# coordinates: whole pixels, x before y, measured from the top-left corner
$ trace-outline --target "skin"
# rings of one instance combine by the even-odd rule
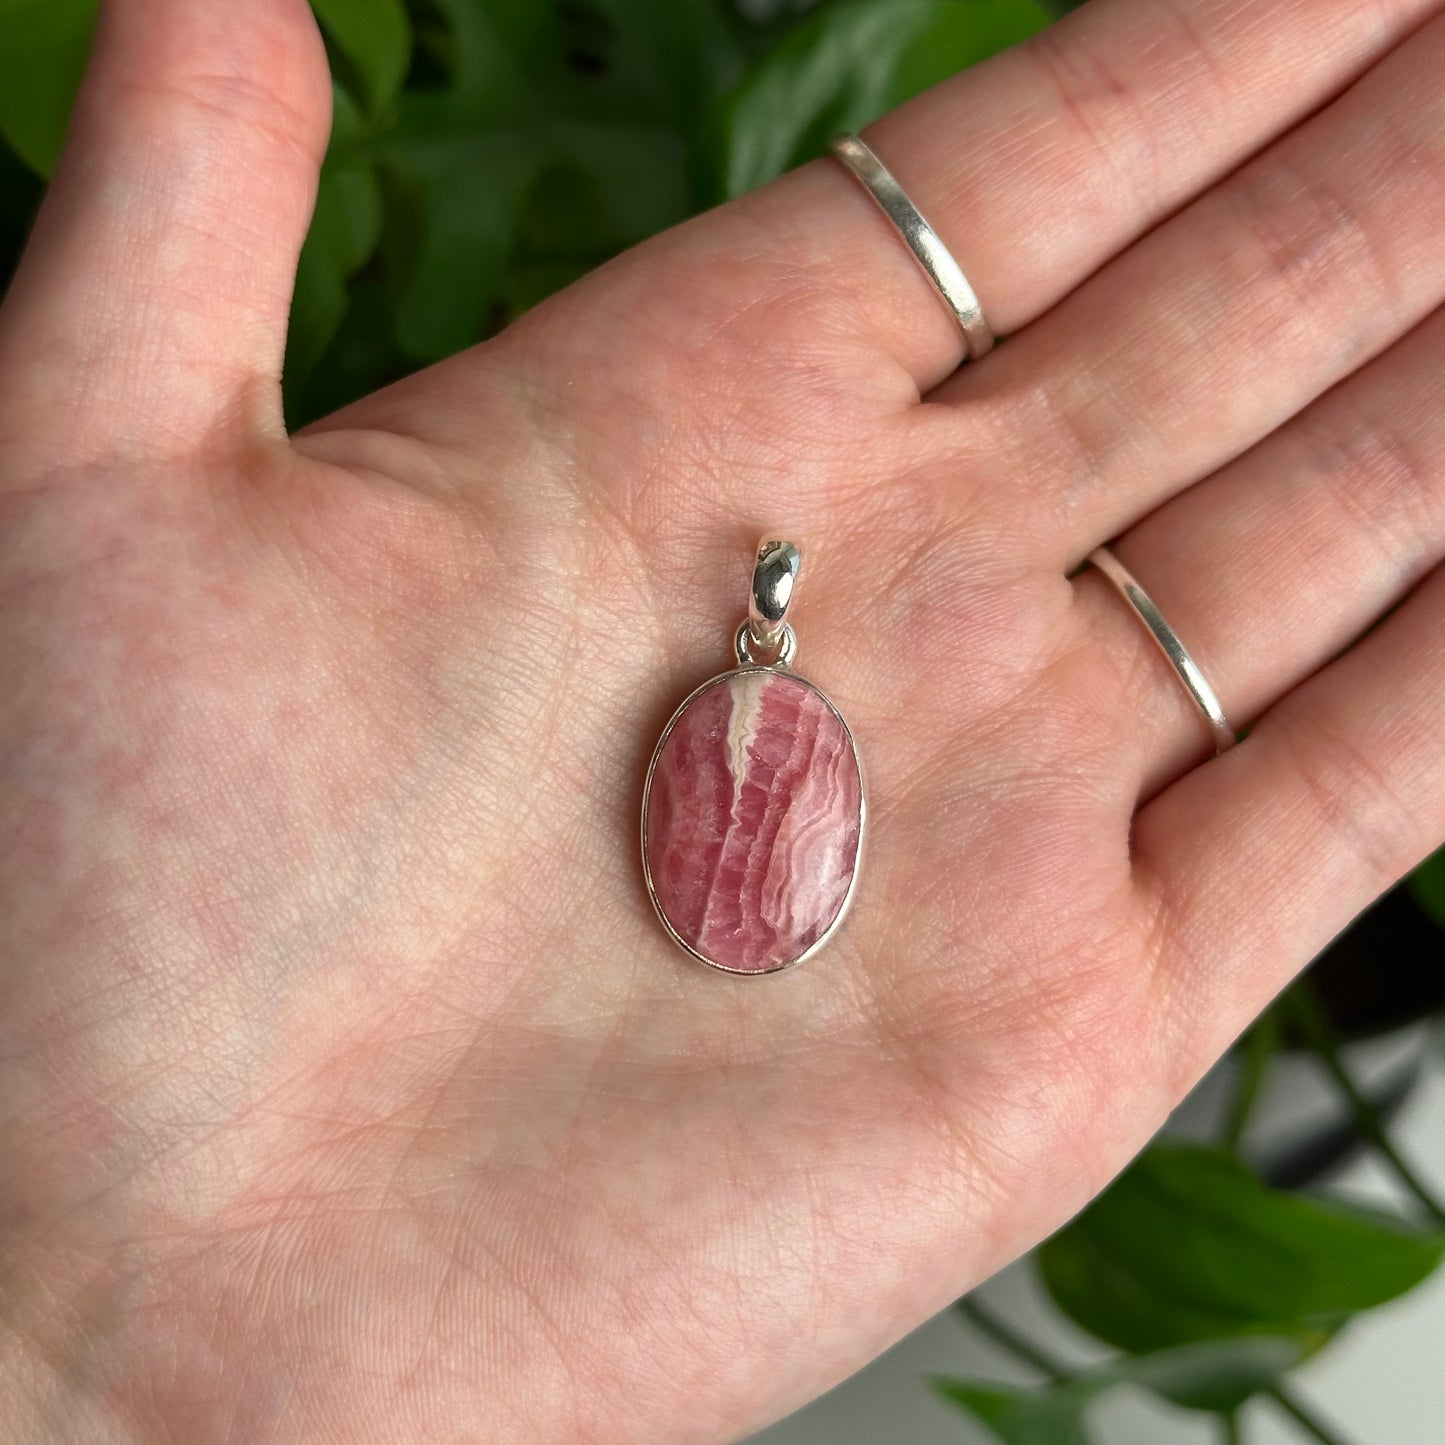
[[[958,336],[885,222],[843,170],[825,161],[646,245],[533,312],[499,338],[287,438],[277,390],[289,293],[329,122],[324,54],[302,0],[109,0],[69,148],[0,319],[0,1389],[18,1442],[721,1442],[806,1401],[1063,1222],[1105,1184],[1266,1001],[1353,915],[1445,837],[1445,417],[1437,403],[1445,345],[1445,25],[1433,0],[1097,0],[1047,34],[880,120],[869,137],[957,253],[1007,346],[960,371]],[[766,530],[806,542],[799,667],[839,702],[861,743],[871,791],[868,867],[843,934],[800,970],[742,981],[697,967],[665,940],[643,894],[635,839],[643,767],[670,709],[728,658],[754,542]],[[1112,536],[1251,736],[1222,758],[1143,630],[1081,558]]]

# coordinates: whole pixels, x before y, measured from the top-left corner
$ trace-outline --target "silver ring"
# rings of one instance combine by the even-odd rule
[[[992,349],[995,339],[977,296],[963,272],[938,235],[868,144],[856,135],[841,135],[829,142],[830,153],[849,169],[900,233],[922,270],[929,277],[953,316],[964,339],[967,358],[975,361]]]
[[[1144,589],[1128,569],[1105,547],[1098,547],[1086,558],[1117,590],[1135,614],[1142,620],[1211,729],[1217,755],[1234,745],[1237,738],[1217,695],[1182,642]]]

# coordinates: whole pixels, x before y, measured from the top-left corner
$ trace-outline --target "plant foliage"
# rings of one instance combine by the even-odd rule
[[[641,239],[817,154],[831,131],[861,126],[906,97],[1042,26],[1049,16],[1036,0],[820,0],[812,5],[715,0],[312,0],[332,57],[334,129],[297,281],[286,365],[288,413],[299,423],[486,337],[522,310]],[[24,166],[45,176],[58,156],[94,18],[96,0],[0,0],[0,133]]]
[[[1325,1345],[1358,1314],[1398,1297],[1425,1279],[1445,1259],[1445,1232],[1358,1207],[1269,1188],[1227,1151],[1191,1145],[1155,1143],[1076,1219],[1039,1248],[1035,1256],[1045,1285],[1058,1308],[1084,1330],[1122,1352],[1100,1365],[1072,1372],[1059,1369],[1055,1380],[1033,1390],[954,1378],[934,1379],[933,1388],[1007,1445],[1090,1445],[1085,1409],[1099,1394],[1124,1384],[1144,1388],[1181,1407],[1232,1417],[1254,1395],[1278,1391],[1283,1375]]]
[[[1296,1339],[1308,1347],[1322,1344],[1355,1314],[1394,1298],[1420,1282],[1439,1264],[1445,1244],[1439,1233],[1421,1231],[1399,1220],[1268,1188],[1241,1161],[1221,1151],[1161,1142],[1149,1150],[1080,1216],[1039,1250],[1044,1283],[1060,1308],[1091,1334],[1124,1350],[1139,1351],[1260,1333]]]

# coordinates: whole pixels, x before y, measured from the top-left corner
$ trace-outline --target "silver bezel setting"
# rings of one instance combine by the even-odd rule
[[[736,976],[755,977],[775,975],[789,970],[813,957],[840,929],[850,910],[862,869],[867,826],[867,788],[862,759],[854,735],[841,711],[823,689],[782,664],[744,664],[711,677],[692,690],[673,711],[653,750],[645,777],[641,815],[640,838],[644,879],[649,899],[662,926],[673,942],[691,957],[713,969]],[[679,935],[664,912],[654,886],[647,845],[647,828],[654,772],[663,749],[680,717],[701,694],[738,676],[755,673],[782,675],[815,692],[841,725],[859,774],[858,839],[853,870],[843,900],[832,922],[804,952],[785,962],[766,969],[737,969],[704,955]]]

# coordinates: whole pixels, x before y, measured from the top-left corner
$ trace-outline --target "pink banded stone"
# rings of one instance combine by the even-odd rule
[[[847,900],[858,863],[863,817],[861,774],[853,742],[839,714],[815,687],[785,670],[741,669],[712,680],[692,696],[673,719],[655,757],[644,802],[643,852],[655,904],[670,931],[705,960],[735,971],[768,972],[795,962],[835,924]]]

